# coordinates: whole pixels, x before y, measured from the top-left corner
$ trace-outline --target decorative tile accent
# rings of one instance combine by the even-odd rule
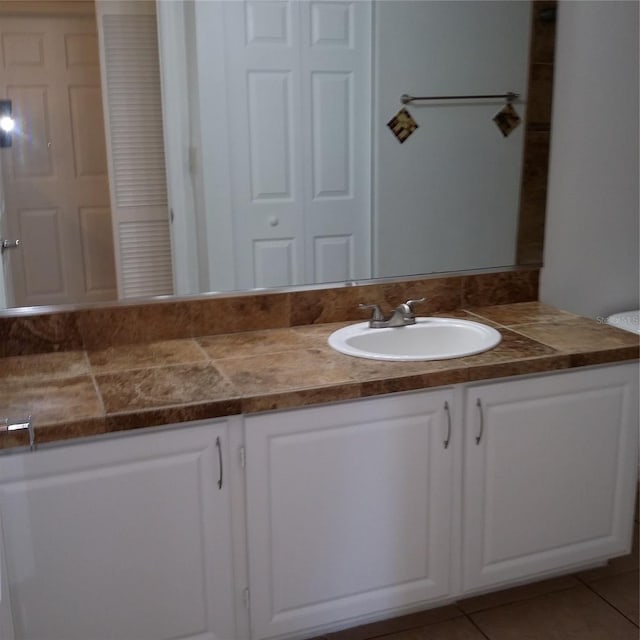
[[[387,124],[387,125],[401,144],[405,142],[415,131],[419,126],[412,117],[406,108],[402,108],[398,112]]]

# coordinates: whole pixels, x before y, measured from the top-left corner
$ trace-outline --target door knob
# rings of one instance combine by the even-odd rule
[[[0,253],[4,253],[5,250],[19,247],[20,243],[20,240],[9,240],[3,239],[1,240],[0,241]]]

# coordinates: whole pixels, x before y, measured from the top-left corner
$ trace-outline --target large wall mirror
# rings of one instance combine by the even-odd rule
[[[171,294],[180,295],[350,281],[529,264],[541,262],[553,60],[554,2],[419,0],[160,0],[34,1],[0,1],[0,103],[15,123],[0,149],[1,185],[0,234],[3,240],[1,293],[9,306],[72,304]]]

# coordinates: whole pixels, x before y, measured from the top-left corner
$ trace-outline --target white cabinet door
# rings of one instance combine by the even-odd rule
[[[4,457],[0,464],[0,508],[8,582],[16,640],[206,640],[234,638],[234,624],[229,489],[226,482],[218,489],[222,466],[228,459],[227,425],[223,423],[152,433]]]
[[[465,447],[463,585],[467,591],[527,578],[566,567],[623,554],[630,549],[638,449],[638,364],[632,364],[559,374],[532,379],[477,386],[467,390]]]
[[[9,598],[8,583],[7,578],[5,556],[5,549],[3,541],[2,528],[2,519],[0,513],[0,640],[14,640],[13,624],[11,610],[11,604]]]
[[[448,593],[450,561],[452,450],[444,447],[448,426],[445,402],[451,403],[452,391],[441,390],[247,417],[246,421],[248,530],[252,630],[254,639],[278,636],[441,597]]]

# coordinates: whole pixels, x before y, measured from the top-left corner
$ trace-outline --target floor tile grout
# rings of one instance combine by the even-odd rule
[[[473,619],[470,614],[465,614],[465,616],[470,623],[482,636],[488,640],[491,640],[490,636],[487,635],[479,626]]]
[[[577,587],[577,585],[573,584],[568,584],[568,585],[540,593],[534,593],[517,598],[513,600],[506,601],[501,603],[482,607],[470,612],[463,611],[464,615],[468,616],[498,608],[531,600],[544,595],[551,595]],[[491,595],[491,591],[490,593],[486,595]]]
[[[363,636],[360,640],[382,640],[386,638],[390,640],[397,635],[421,629],[427,630],[431,627],[452,620],[465,618],[481,636],[484,640],[493,640],[489,631],[484,631],[472,617],[478,614],[489,611],[493,611],[541,598],[553,598],[562,593],[573,589],[585,587],[615,613],[621,616],[625,621],[630,622],[636,629],[640,627],[635,621],[602,595],[588,582],[577,574],[572,574],[568,576],[574,579],[576,583],[545,592],[522,597],[490,606],[483,607],[471,612],[466,612],[455,603],[450,605],[458,615],[454,615],[445,619],[426,623],[416,623],[400,629],[386,631],[381,633],[374,630],[372,634]],[[637,571],[635,568],[618,572],[613,575],[623,575]],[[331,640],[331,633],[313,640]],[[593,581],[593,585],[600,581],[615,576],[604,576]]]
[[[627,620],[633,624],[636,628],[640,628],[638,624],[626,614],[614,605],[602,595],[592,588],[590,584],[583,582],[584,586],[590,590],[593,593],[610,607]]]

